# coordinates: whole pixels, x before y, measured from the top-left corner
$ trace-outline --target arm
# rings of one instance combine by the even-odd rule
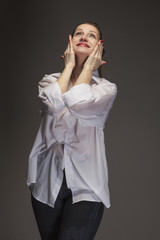
[[[59,78],[60,73],[56,74],[45,75],[39,83],[38,86],[39,94],[38,96],[41,100],[48,112],[57,115],[65,106],[64,101],[63,101],[61,93],[59,86],[57,82],[58,76]]]
[[[61,75],[58,79],[57,82],[61,91],[62,94],[66,92],[68,89],[68,87],[70,79],[73,69],[75,65],[75,55],[73,49],[71,37],[71,35],[69,35],[69,40],[68,45],[63,57],[65,62],[65,67]]]
[[[62,95],[62,97],[66,105],[74,116],[82,120],[87,124],[103,126],[105,121],[112,106],[114,100],[117,93],[117,88],[115,84],[109,82],[104,79],[99,80],[99,84],[95,86],[91,87],[90,82],[92,75],[93,71],[101,65],[107,63],[104,61],[102,61],[102,57],[103,45],[102,41],[99,41],[93,52],[92,52],[85,62],[83,69],[73,88],[67,92]]]
[[[41,81],[39,83],[39,96],[42,101],[46,107],[48,111],[57,114],[65,107],[62,97],[62,94],[66,92],[68,89],[69,82],[73,69],[75,65],[75,56],[72,45],[71,41],[71,37],[69,34],[69,42],[66,50],[64,54],[65,66],[65,67],[61,75],[59,76],[53,74],[49,75],[45,75]]]
[[[90,84],[90,82],[92,75],[93,71],[99,67],[101,65],[107,63],[104,61],[102,61],[102,57],[103,45],[102,41],[99,41],[99,42],[92,53],[90,55],[87,59],[85,63],[82,71],[75,84],[76,85],[80,85],[78,84],[85,83]],[[61,92],[62,94],[66,92],[68,90],[68,86],[71,75],[73,70],[75,66],[75,54],[73,48],[72,39],[70,34],[69,37],[69,42],[66,50],[63,57],[65,62],[65,67],[60,77],[57,81],[61,90]]]
[[[99,66],[105,64],[106,62],[102,60],[102,56],[103,48],[104,46],[102,41],[99,41],[93,52],[92,52],[86,60],[84,64],[83,70],[82,71],[75,84],[76,85],[80,85],[78,84],[85,83],[90,84],[90,81],[94,70],[98,69]]]
[[[62,95],[63,101],[64,99],[65,104],[73,115],[88,125],[93,125],[101,127],[104,127],[104,124],[108,116],[110,110],[113,104],[115,98],[117,94],[117,87],[115,84],[108,81],[104,79],[101,79],[99,83],[99,84],[91,86],[88,84],[83,83],[83,84],[75,86],[67,92]]]
[[[68,89],[69,82],[73,69],[71,66],[66,66],[63,71],[61,75],[58,79],[57,82],[59,86],[61,93],[61,94],[65,93]]]

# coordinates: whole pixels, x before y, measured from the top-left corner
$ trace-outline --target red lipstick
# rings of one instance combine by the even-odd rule
[[[76,45],[78,46],[86,47],[90,48],[90,47],[87,43],[83,43],[81,42]]]

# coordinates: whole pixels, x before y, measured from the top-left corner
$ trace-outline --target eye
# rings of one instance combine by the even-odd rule
[[[90,34],[90,37],[96,38],[97,37],[93,34]]]
[[[82,35],[82,32],[76,32],[75,35],[77,36],[78,35]]]

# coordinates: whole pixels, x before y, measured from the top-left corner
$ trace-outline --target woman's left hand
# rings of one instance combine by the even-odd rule
[[[84,68],[86,68],[92,71],[93,71],[99,68],[99,66],[104,65],[102,64],[106,64],[106,62],[102,60],[102,54],[104,46],[103,42],[104,41],[100,40],[95,48],[92,53],[91,53],[87,59],[84,64]]]

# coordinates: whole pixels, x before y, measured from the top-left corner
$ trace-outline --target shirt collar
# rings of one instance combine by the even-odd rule
[[[99,75],[98,70],[94,70],[96,71],[93,71],[91,82],[93,80],[97,82],[98,83],[100,83],[100,79]],[[62,73],[57,73],[53,75],[59,77],[61,74]]]
[[[98,70],[95,70],[92,75],[92,79],[96,81],[98,83],[100,83],[100,79],[99,75]]]

